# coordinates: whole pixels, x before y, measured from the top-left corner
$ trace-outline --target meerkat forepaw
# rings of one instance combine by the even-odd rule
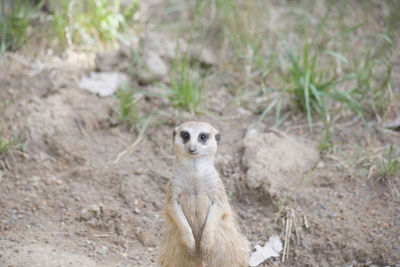
[[[195,241],[194,237],[192,233],[188,233],[184,235],[183,236],[182,241],[184,245],[190,254],[193,256],[196,254],[196,248]]]
[[[203,257],[207,255],[208,255],[212,248],[214,244],[214,239],[211,234],[203,234],[202,239],[200,243],[200,249],[203,256]]]

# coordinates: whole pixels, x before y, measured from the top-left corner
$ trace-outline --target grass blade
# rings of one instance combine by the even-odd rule
[[[312,129],[312,119],[311,115],[310,98],[309,86],[310,74],[310,70],[307,70],[306,73],[304,87],[304,95],[306,110],[308,122],[310,130]]]
[[[282,93],[280,93],[277,97],[273,99],[267,107],[261,114],[257,121],[256,125],[256,129],[257,128],[259,124],[262,120],[272,109],[276,104],[280,98]]]

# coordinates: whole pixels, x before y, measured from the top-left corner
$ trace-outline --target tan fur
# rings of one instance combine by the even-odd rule
[[[214,166],[214,158],[217,148],[216,136],[219,132],[208,123],[191,121],[184,123],[175,129],[174,148],[177,155],[177,164],[174,177],[169,182],[167,186],[164,213],[166,225],[166,232],[160,247],[159,265],[163,267],[243,267],[248,266],[249,247],[247,239],[239,233],[223,184]],[[205,144],[199,141],[198,136],[202,133],[210,134]],[[183,130],[190,134],[190,140],[185,143],[180,135]],[[190,154],[189,149],[195,150],[196,155]]]

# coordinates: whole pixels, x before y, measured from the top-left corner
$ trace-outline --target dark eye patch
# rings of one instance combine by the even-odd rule
[[[190,134],[186,131],[182,131],[181,130],[180,135],[184,143],[187,143],[190,139]]]
[[[209,134],[207,133],[200,133],[198,137],[198,141],[202,143],[205,143],[208,139],[209,138]]]

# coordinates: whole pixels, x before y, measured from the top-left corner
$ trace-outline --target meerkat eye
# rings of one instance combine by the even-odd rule
[[[190,134],[186,131],[182,131],[180,134],[181,137],[185,143],[190,139]]]
[[[198,140],[203,143],[205,143],[207,140],[209,136],[209,134],[205,133],[200,133],[199,137],[198,135]]]

